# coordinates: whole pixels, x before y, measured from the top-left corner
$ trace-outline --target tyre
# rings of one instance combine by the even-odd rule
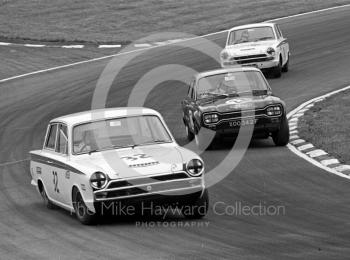
[[[207,214],[209,206],[209,195],[207,190],[204,190],[204,192],[201,197],[200,197],[196,199],[191,203],[184,205],[183,206],[182,213],[186,218],[191,219],[198,219],[203,218]]]
[[[288,59],[286,63],[282,68],[282,72],[288,72],[289,70],[289,63],[290,57],[288,54]]]
[[[48,197],[44,187],[42,183],[37,184],[39,185],[39,190],[45,206],[49,209],[55,209],[58,207],[50,201]]]
[[[289,140],[289,128],[288,121],[285,115],[283,118],[281,122],[279,130],[273,133],[272,136],[274,142],[276,146],[284,146],[288,144]]]
[[[96,223],[97,218],[97,214],[90,211],[88,209],[83,199],[81,194],[78,189],[75,188],[73,191],[73,205],[77,218],[82,224],[87,225],[92,225]]]
[[[190,130],[187,124],[185,124],[186,136],[188,141],[190,142],[194,139],[194,135]]]
[[[272,73],[274,78],[280,78],[282,74],[282,61],[280,57],[278,65],[274,68],[272,69]]]

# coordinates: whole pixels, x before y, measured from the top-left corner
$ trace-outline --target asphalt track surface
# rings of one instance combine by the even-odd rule
[[[182,227],[175,228],[160,226],[152,228],[135,226],[137,220],[117,219],[107,220],[96,226],[89,227],[80,225],[75,217],[63,210],[50,211],[42,205],[40,197],[31,185],[27,162],[0,166],[0,259],[173,259],[177,258],[238,259],[348,259],[350,254],[350,182],[319,169],[293,154],[286,148],[275,148],[270,140],[253,141],[239,166],[223,181],[210,188],[211,204],[220,201],[233,206],[237,200],[244,205],[256,205],[260,202],[270,205],[284,205],[286,214],[277,216],[235,216],[215,214],[212,206],[207,217],[198,223],[210,222],[208,226]],[[10,81],[0,85],[0,156],[2,163],[27,158],[29,150],[40,148],[48,120],[59,115],[89,109],[92,95],[97,80],[108,59]],[[292,50],[291,70],[280,79],[269,80],[275,93],[286,101],[289,110],[308,99],[349,84],[350,36],[350,7],[278,21],[289,39]],[[184,64],[199,70],[209,69],[217,66],[213,60],[189,49],[169,47],[153,49],[135,60],[120,74],[109,95],[108,106],[125,106],[131,88],[138,78],[150,69],[163,64],[174,63]],[[148,98],[146,105],[158,109],[164,116],[179,143],[185,143],[184,131],[181,121],[180,103],[187,90],[178,82],[167,82],[158,87]],[[208,168],[214,167],[229,150],[229,146],[220,147],[203,155]],[[226,33],[209,37],[223,46]],[[170,217],[166,221],[189,222],[179,217]]]

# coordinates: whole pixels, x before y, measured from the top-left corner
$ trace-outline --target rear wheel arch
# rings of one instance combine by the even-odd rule
[[[44,189],[47,194],[47,190],[43,180],[42,179],[38,179],[37,182],[39,192],[42,192]]]
[[[42,180],[40,179],[38,179],[37,184],[38,190],[43,199],[45,206],[49,209],[55,209],[58,207],[53,203],[52,203],[47,194],[47,191]]]
[[[39,192],[42,192],[44,187],[43,183],[41,179],[38,179],[37,182]]]

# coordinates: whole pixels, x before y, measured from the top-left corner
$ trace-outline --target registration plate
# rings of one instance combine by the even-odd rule
[[[244,126],[251,125],[255,125],[257,123],[257,119],[241,119],[243,120],[229,121],[229,126],[231,127]]]

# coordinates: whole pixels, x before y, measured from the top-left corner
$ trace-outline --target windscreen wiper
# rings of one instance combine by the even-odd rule
[[[228,96],[228,94],[219,93],[215,93],[209,92],[209,94],[210,94],[217,98],[227,98]]]
[[[261,37],[263,38],[256,39],[255,42],[260,41],[268,40],[269,39],[274,39],[270,37]]]
[[[239,92],[238,96],[242,95],[243,94],[250,94],[254,96],[257,95],[267,95],[267,90],[251,90],[249,91]]]
[[[94,149],[89,151],[88,154],[91,155],[93,153],[97,152],[104,151],[112,149],[126,148],[130,147],[133,148],[138,145],[134,144],[131,144],[133,145],[128,145],[120,146],[118,145],[108,146],[101,149]]]
[[[157,140],[153,140],[149,142],[141,143],[134,146],[139,146],[153,144],[164,143],[168,143],[172,141],[167,140],[155,139]]]

